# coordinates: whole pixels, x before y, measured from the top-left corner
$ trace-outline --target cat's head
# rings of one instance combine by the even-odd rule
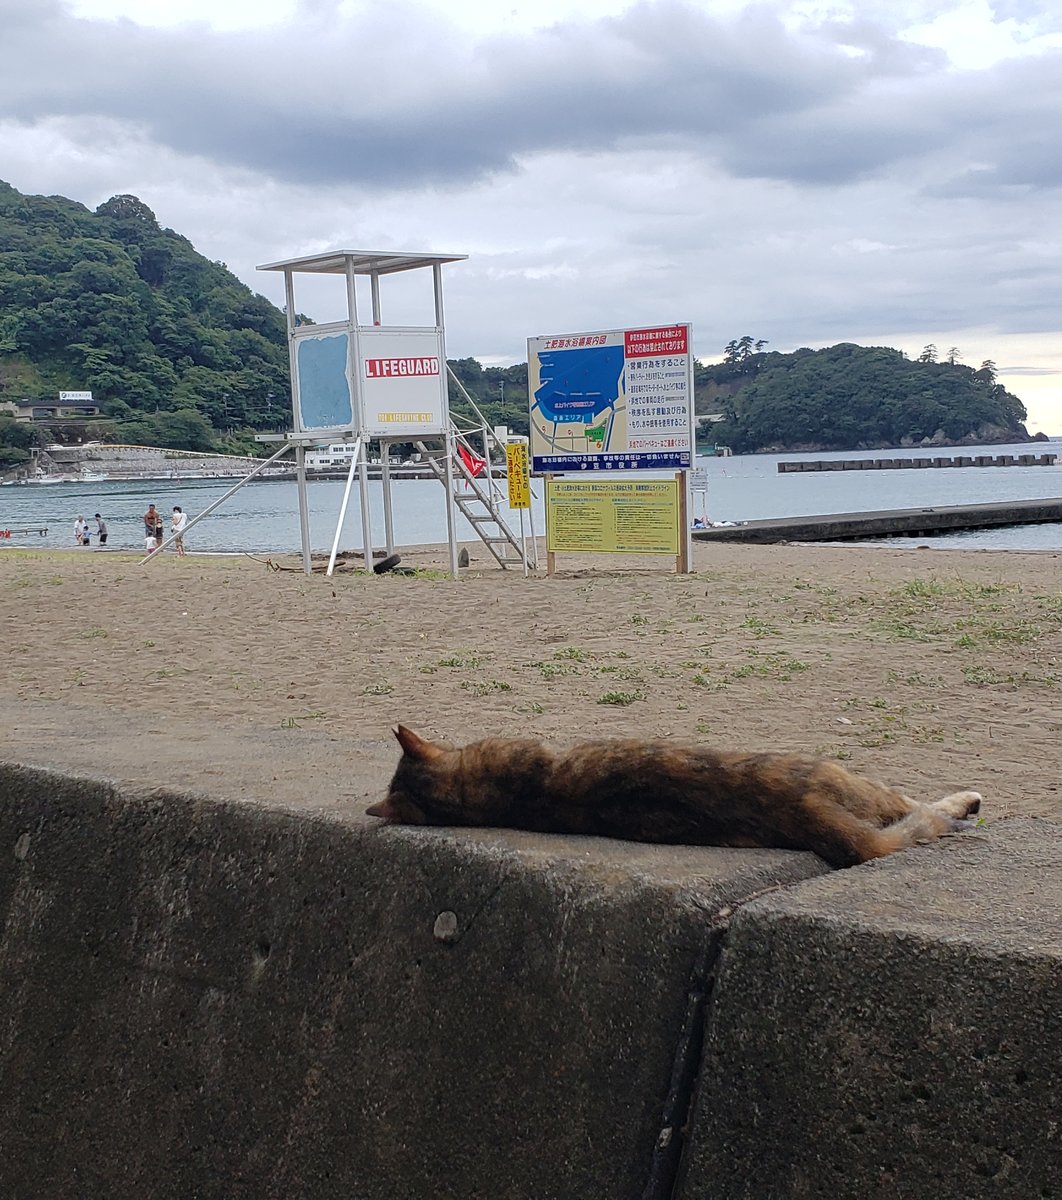
[[[390,823],[424,825],[466,824],[468,820],[463,813],[456,768],[459,753],[423,738],[402,724],[392,729],[404,752],[393,777],[386,798],[366,809],[367,815],[379,817]]]

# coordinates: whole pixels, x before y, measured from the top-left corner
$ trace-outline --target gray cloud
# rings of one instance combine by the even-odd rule
[[[367,17],[340,17],[331,0],[304,5],[299,26],[224,34],[193,26],[164,30],[72,18],[54,3],[20,3],[7,37],[9,69],[0,80],[0,111],[26,124],[52,117],[87,115],[126,122],[164,146],[286,181],[371,188],[451,186],[519,169],[528,156],[561,150],[588,152],[668,145],[693,149],[735,174],[813,185],[841,184],[878,175],[900,162],[941,156],[940,195],[1010,186],[1057,187],[1060,167],[1047,148],[1054,135],[1062,55],[977,73],[943,72],[941,54],[911,44],[864,20],[794,34],[763,9],[724,22],[679,2],[642,3],[618,18],[558,25],[535,35],[471,43],[410,7],[396,6]],[[1017,73],[1039,75],[1040,86],[1015,89]],[[1014,120],[1024,123],[1024,147],[1013,143]]]

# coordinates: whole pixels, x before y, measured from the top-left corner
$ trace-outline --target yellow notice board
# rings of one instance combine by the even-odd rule
[[[506,447],[506,457],[508,488],[508,501],[511,509],[527,509],[531,508],[529,447],[526,440],[521,442],[507,442]]]
[[[648,481],[624,481],[600,479],[559,479],[546,481],[547,550],[551,552],[591,552],[678,555],[680,550],[680,484],[678,480]]]

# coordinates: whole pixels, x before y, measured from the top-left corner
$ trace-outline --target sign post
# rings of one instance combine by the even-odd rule
[[[694,452],[692,331],[687,323],[651,327],[536,337],[528,340],[531,468],[547,476],[547,568],[551,571],[557,550],[577,548],[599,552],[665,553],[674,555],[679,572],[689,571],[691,559],[687,473],[692,468]],[[661,483],[662,492],[618,481],[625,472],[679,471],[675,481]],[[602,489],[577,489],[573,479],[567,489],[552,476],[572,472],[602,481]],[[665,494],[671,507],[665,519],[659,506]],[[607,490],[602,475],[612,474]]]
[[[707,503],[708,485],[708,473],[706,468],[696,468],[690,474],[690,485],[693,496],[700,495],[699,516],[693,519],[700,522],[701,527],[707,527],[708,523]]]
[[[524,513],[526,509],[530,515],[531,505],[530,476],[530,463],[527,437],[511,437],[506,442],[506,469],[508,489],[508,500],[510,508],[518,510],[520,515],[521,546],[524,576],[528,575]]]

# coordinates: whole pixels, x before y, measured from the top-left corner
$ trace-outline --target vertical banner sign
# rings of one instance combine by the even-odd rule
[[[530,480],[529,476],[530,464],[528,446],[526,440],[510,441],[506,443],[506,456],[508,491],[508,502],[511,509],[530,509],[531,505]]]
[[[532,338],[528,340],[531,460],[534,472],[551,472],[647,469],[658,470],[691,468],[693,455],[692,414],[692,362],[689,324],[677,324],[646,328]]]

